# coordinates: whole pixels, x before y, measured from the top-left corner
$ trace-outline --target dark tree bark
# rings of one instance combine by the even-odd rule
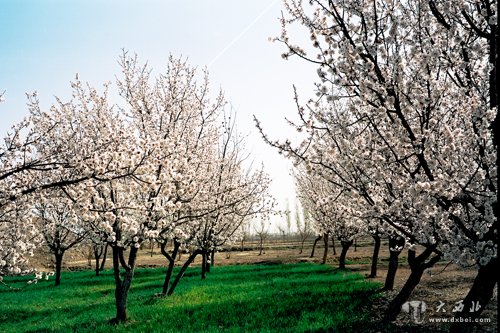
[[[339,259],[339,269],[343,270],[346,268],[345,265],[345,261],[347,252],[349,248],[353,245],[353,241],[352,240],[350,241],[341,241],[342,250]]]
[[[96,276],[99,276],[101,271],[104,269],[105,262],[106,262],[107,251],[108,245],[106,244],[103,248],[102,244],[98,244],[100,245],[92,245],[95,263],[95,272]],[[100,262],[101,258],[102,256],[102,262],[101,260]]]
[[[455,333],[468,332],[472,330],[474,326],[474,322],[468,323],[462,322],[458,322],[460,317],[467,318],[471,317],[473,321],[480,316],[486,306],[490,301],[493,295],[494,288],[499,279],[498,258],[494,258],[486,265],[480,267],[474,281],[472,286],[464,300],[464,307],[462,310],[455,313],[455,319],[450,328],[450,333]],[[478,311],[470,312],[470,310],[473,306]],[[475,304],[480,304],[478,309]]]
[[[163,285],[162,290],[162,294],[165,295],[167,294],[170,282],[175,264],[175,260],[177,256],[181,243],[175,240],[174,241],[174,245],[171,256],[166,250],[166,241],[165,243],[161,243],[160,248],[161,252],[165,257],[168,261],[168,265]]]
[[[99,252],[94,249],[94,253],[95,267],[95,275],[98,276],[100,275],[100,256],[103,254],[99,254]]]
[[[369,276],[367,277],[371,278],[375,278],[377,275],[378,259],[380,248],[381,243],[381,239],[379,235],[375,234],[371,236],[374,240],[374,247],[372,256],[371,271]]]
[[[194,260],[198,254],[202,254],[200,250],[197,250],[192,253],[188,259],[181,268],[175,279],[172,284],[167,294],[168,296],[172,295],[174,291],[180,280],[183,276],[188,267]]]
[[[333,255],[335,256],[337,255],[335,243],[335,237],[332,237],[332,241]]]
[[[354,242],[354,252],[357,252],[357,240],[355,237]]]
[[[323,255],[322,264],[326,264],[328,252],[329,242],[329,235],[330,234],[326,233],[323,235],[324,245],[324,251]]]
[[[206,251],[203,251],[202,254],[202,265],[201,278],[204,279],[206,278],[207,266],[207,255]]]
[[[211,253],[211,257],[210,266],[212,266],[212,268],[215,264],[215,250],[212,250]]]
[[[127,308],[128,296],[134,273],[136,260],[138,249],[132,246],[130,250],[128,263],[125,262],[123,251],[125,250],[117,246],[112,246],[113,254],[113,269],[115,281],[115,295],[116,317],[110,322],[116,324],[127,321]],[[123,277],[121,276],[120,265],[124,270]]]
[[[411,294],[420,281],[424,271],[432,266],[440,260],[441,255],[435,255],[431,258],[434,249],[430,248],[426,248],[420,255],[416,256],[416,250],[408,250],[408,261],[411,271],[410,275],[405,284],[399,293],[391,302],[385,314],[385,319],[388,321],[394,321],[401,310],[402,305],[408,300]]]
[[[405,240],[403,237],[395,236],[389,236],[389,252],[390,254],[387,274],[383,290],[392,290],[394,287],[394,283],[399,263],[399,256],[405,244]]]
[[[106,242],[105,248],[104,246],[104,251],[103,256],[99,270],[99,271],[103,271],[104,270],[107,257],[108,244]]]
[[[323,237],[324,236],[320,235],[316,237],[313,245],[312,250],[310,257],[311,258],[313,258],[315,253],[315,249],[317,244]]]
[[[55,262],[55,271],[56,269],[55,276],[55,286],[59,286],[60,285],[61,277],[62,264],[64,253],[65,251],[60,249],[59,251],[54,252]]]

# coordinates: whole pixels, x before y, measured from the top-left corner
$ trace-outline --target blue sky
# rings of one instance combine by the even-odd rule
[[[283,117],[295,118],[296,114],[293,98],[292,84],[297,86],[304,101],[310,96],[315,75],[314,67],[298,60],[283,61],[280,56],[284,49],[283,45],[269,42],[267,38],[279,35],[281,27],[278,19],[283,8],[280,0],[258,0],[246,1],[224,0],[144,0],[140,1],[54,0],[0,0],[0,91],[6,91],[5,102],[0,105],[0,133],[2,137],[12,124],[22,119],[27,113],[25,92],[37,91],[43,107],[48,108],[56,95],[66,100],[71,94],[69,83],[79,72],[79,78],[96,86],[115,79],[119,72],[117,61],[122,49],[138,54],[141,61],[147,61],[157,71],[164,70],[169,54],[187,57],[191,64],[200,67],[208,66],[214,92],[220,87],[236,110],[239,130],[248,134],[247,148],[252,151],[255,163],[264,162],[265,168],[274,180],[272,191],[282,206],[288,197],[293,208],[294,193],[291,179],[288,175],[290,165],[275,151],[263,143],[252,122],[252,115],[256,114],[273,139],[294,135],[288,129]]]

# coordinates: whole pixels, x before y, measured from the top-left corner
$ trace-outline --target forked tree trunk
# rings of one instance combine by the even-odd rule
[[[349,248],[352,246],[353,242],[352,240],[350,241],[341,241],[342,250],[339,259],[339,269],[343,270],[346,268],[345,265],[346,254],[347,254]]]
[[[323,255],[322,264],[326,264],[328,252],[329,244],[329,237],[328,233],[326,233],[323,235],[324,245],[324,251]]]
[[[173,250],[171,256],[166,250],[166,243],[162,243],[160,246],[161,253],[163,254],[168,261],[168,265],[163,285],[162,290],[162,294],[165,295],[167,294],[170,282],[175,264],[175,260],[177,256],[181,243],[175,240],[174,241],[174,245]]]
[[[260,255],[258,256],[262,255],[263,251],[263,239],[261,236],[260,241],[260,250],[258,255]]]
[[[113,252],[113,267],[115,282],[115,295],[116,317],[110,322],[116,324],[127,321],[127,308],[128,296],[134,274],[135,266],[135,262],[137,255],[138,249],[131,246],[128,263],[126,263],[123,257],[123,249],[116,246],[112,246]],[[125,271],[122,279],[120,272],[120,265],[123,267]]]
[[[388,321],[394,321],[400,312],[403,304],[408,300],[411,294],[420,281],[421,278],[425,269],[432,267],[440,259],[440,255],[436,255],[431,258],[429,257],[433,254],[433,249],[427,248],[418,256],[416,256],[416,250],[408,250],[408,261],[411,271],[410,275],[405,284],[397,296],[391,301],[385,314],[385,319]],[[424,261],[430,258],[428,262]]]
[[[311,258],[313,258],[315,253],[315,249],[318,242],[322,239],[322,235],[319,235],[315,240],[313,245],[312,250],[310,257]]]
[[[60,284],[61,277],[62,263],[64,254],[64,250],[56,250],[54,254],[55,258],[55,271],[56,269],[55,276],[55,286],[59,286]]]
[[[399,256],[405,244],[405,240],[403,237],[395,236],[389,236],[389,252],[390,254],[387,273],[383,290],[392,290],[394,287],[394,283],[399,263]]]
[[[473,328],[475,319],[479,317],[488,303],[489,303],[493,295],[494,288],[499,279],[498,258],[494,258],[486,265],[480,267],[471,288],[468,293],[463,302],[464,306],[462,310],[455,313],[455,319],[450,328],[450,333],[470,332]],[[468,318],[472,318],[472,322],[460,322],[460,318]],[[477,311],[470,312],[471,309],[476,310],[477,308]]]
[[[201,253],[201,250],[197,250],[192,253],[188,259],[181,268],[175,279],[172,284],[167,294],[168,296],[172,295],[181,278],[182,278],[185,272],[191,263],[193,262],[197,255]]]
[[[100,275],[100,270],[101,272],[104,268],[106,260],[108,244],[107,243],[104,247],[101,245],[94,245],[92,246],[94,255],[95,265],[95,275],[98,276]],[[101,262],[101,258],[102,256],[102,260]]]
[[[377,276],[378,258],[380,249],[381,239],[379,235],[375,234],[371,236],[374,240],[374,247],[372,256],[371,271],[369,276],[367,277],[371,278],[375,278]]]

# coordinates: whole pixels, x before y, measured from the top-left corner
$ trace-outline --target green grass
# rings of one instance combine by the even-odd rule
[[[114,316],[114,293],[112,273],[108,271],[96,278],[91,271],[73,272],[63,272],[61,287],[52,286],[53,281],[43,282],[16,292],[0,288],[0,332],[149,332],[334,332],[356,331],[368,322],[367,314],[361,309],[372,300],[379,285],[365,281],[361,275],[337,271],[327,266],[306,263],[282,265],[250,265],[215,267],[205,280],[200,280],[199,267],[188,270],[173,296],[165,298],[153,295],[161,290],[164,269],[137,269],[129,297],[129,322],[113,327],[106,322]],[[20,286],[26,278],[6,279],[9,283]]]

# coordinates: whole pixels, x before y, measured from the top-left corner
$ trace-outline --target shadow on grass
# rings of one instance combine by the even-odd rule
[[[137,271],[130,294],[129,305],[130,322],[113,327],[112,332],[223,332],[356,332],[353,327],[363,327],[370,318],[362,310],[376,295],[375,291],[380,285],[365,280],[362,275],[336,270],[324,265],[308,264],[289,265],[257,265],[214,267],[206,280],[200,280],[199,268],[192,268],[187,272],[175,294],[170,297],[160,297],[154,294],[155,288],[160,291],[166,269],[141,269]],[[99,333],[104,332],[109,333],[111,328],[106,322],[114,315],[113,281],[110,272],[96,278],[90,273],[79,272],[64,274],[73,287],[34,289],[30,291],[36,301],[47,301],[37,306],[26,301],[23,307],[0,307],[0,311],[8,317],[13,326],[4,328],[6,332],[65,332],[70,331]],[[22,330],[14,331],[13,327],[22,327]]]

